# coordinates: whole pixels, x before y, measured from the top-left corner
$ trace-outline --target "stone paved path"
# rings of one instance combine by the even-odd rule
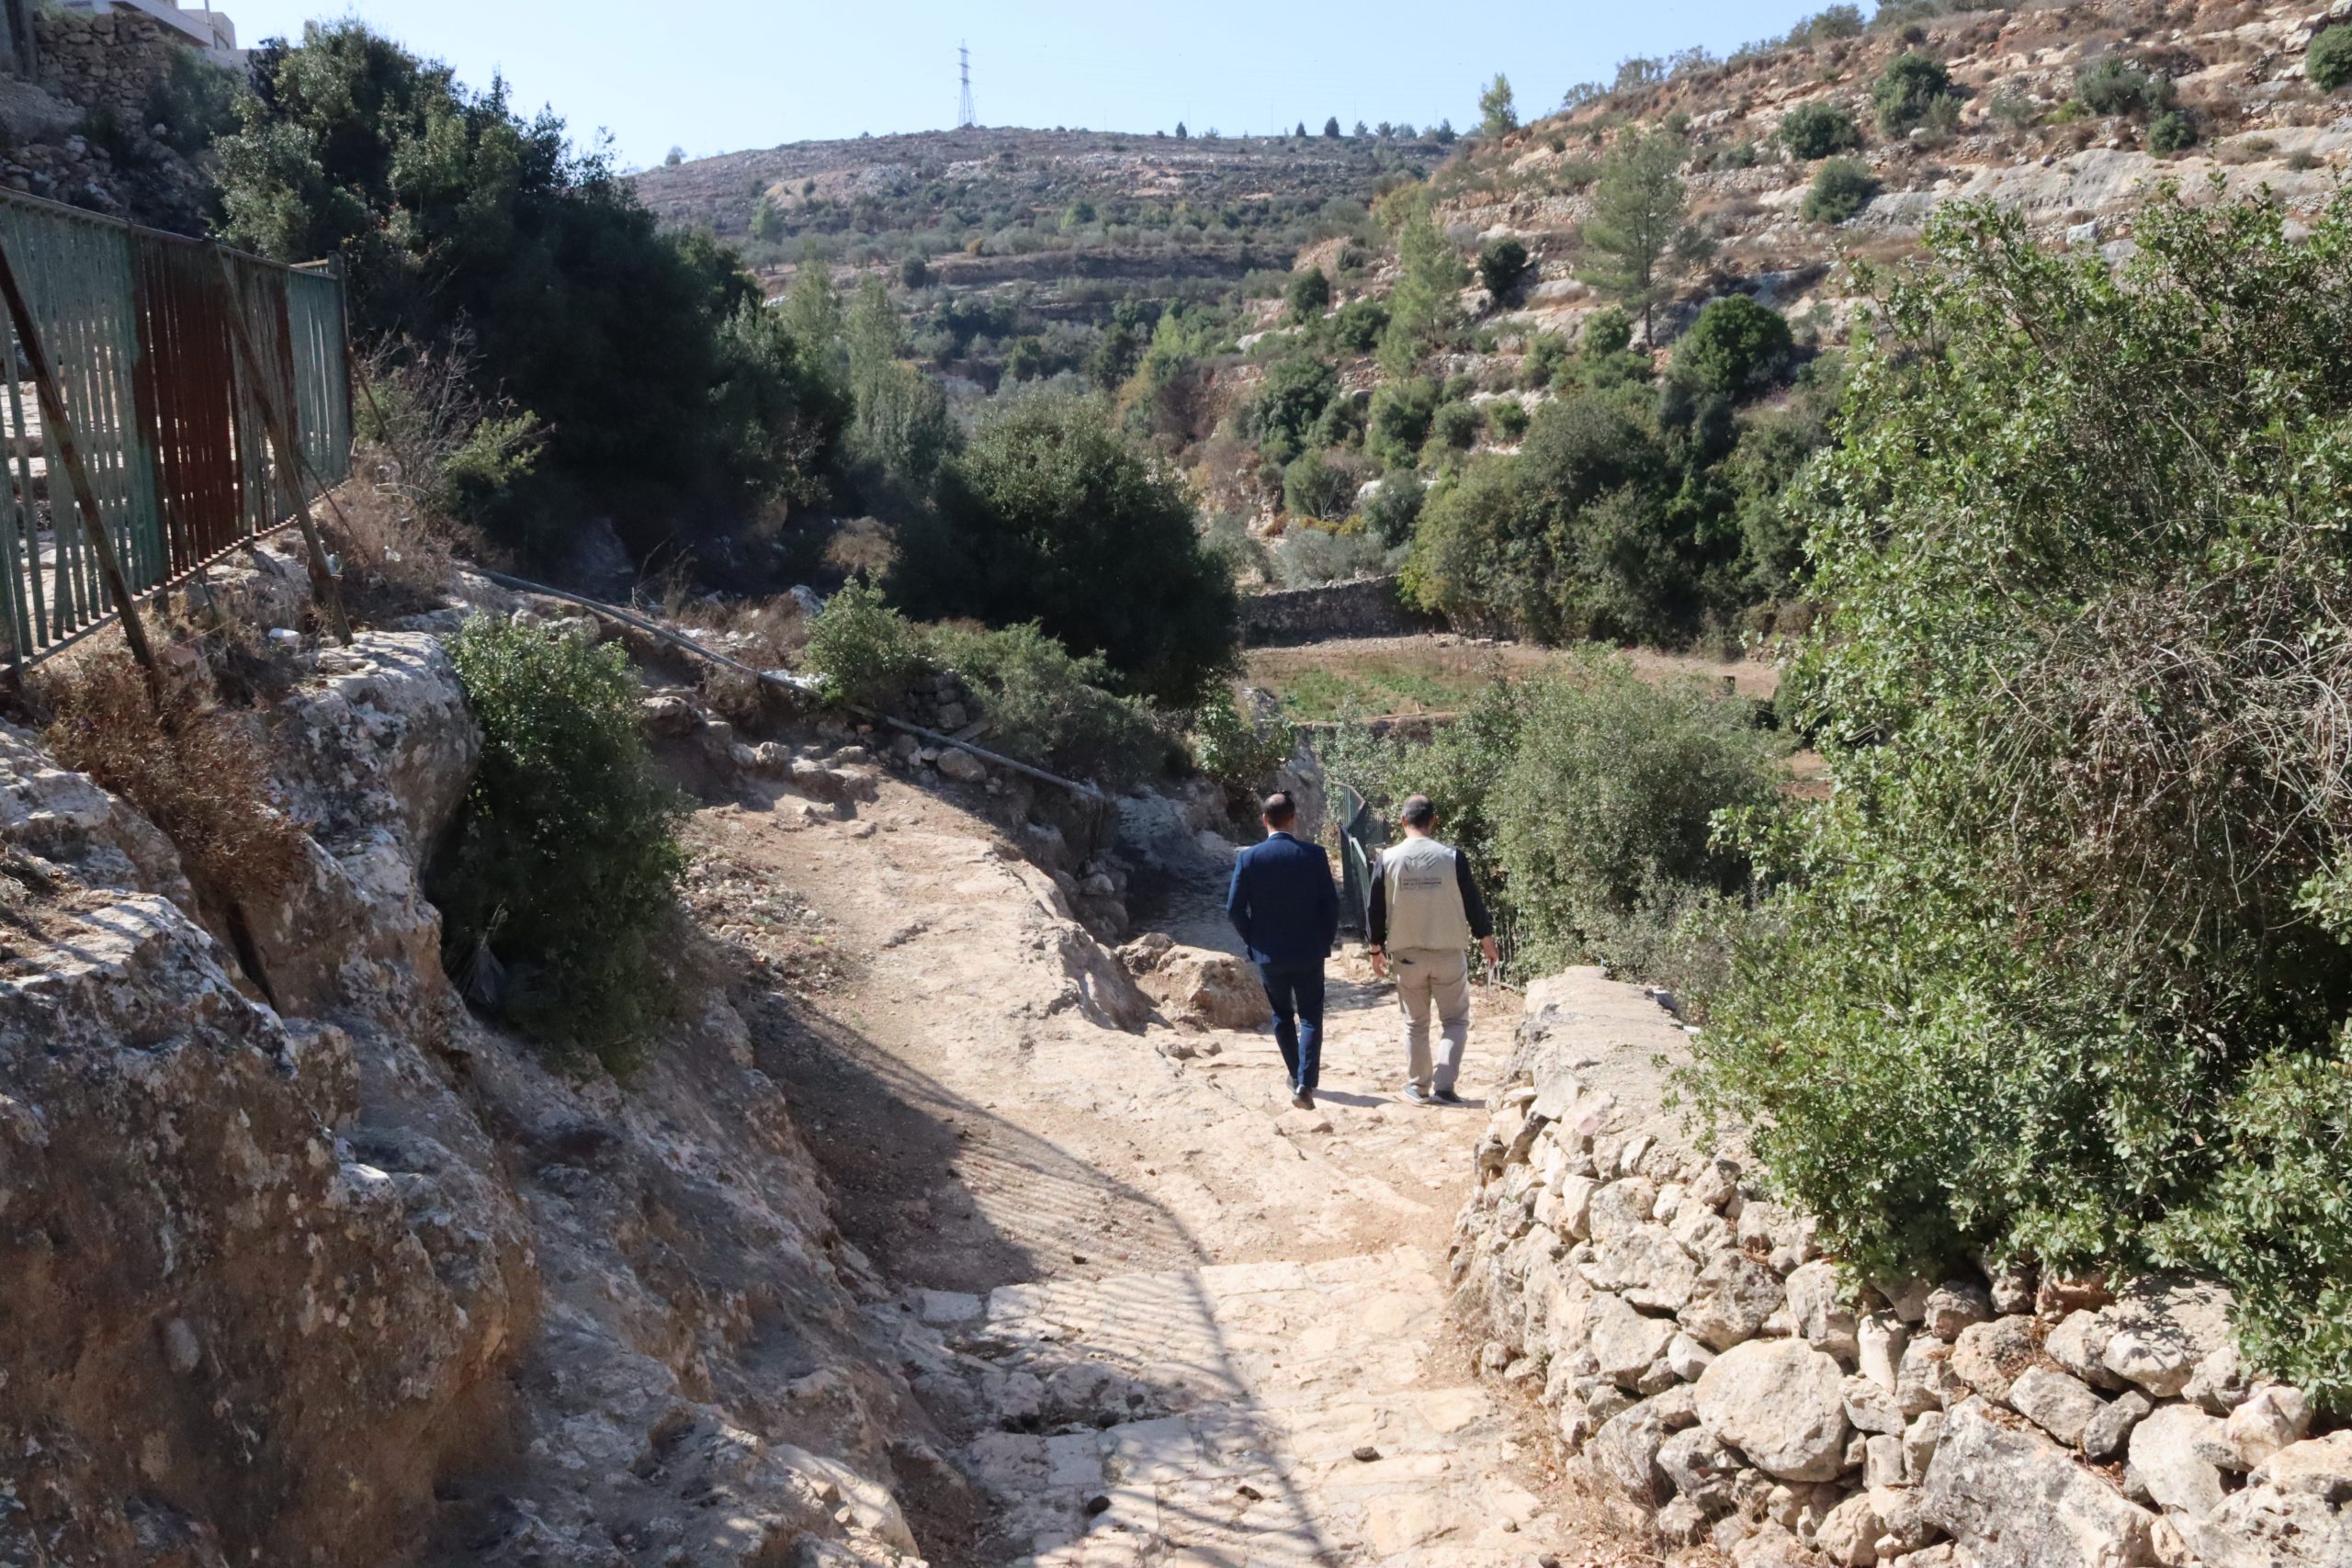
[[[835,1190],[845,1231],[909,1292],[898,1308],[938,1329],[956,1376],[983,1392],[966,1430],[963,1460],[995,1511],[980,1562],[1073,1568],[1398,1565],[1402,1568],[1514,1568],[1626,1562],[1611,1540],[1577,1532],[1537,1501],[1555,1487],[1518,1396],[1474,1375],[1474,1350],[1448,1320],[1446,1255],[1518,1012],[1515,997],[1481,995],[1459,1111],[1401,1101],[1401,1047],[1392,992],[1373,983],[1359,950],[1334,963],[1321,1106],[1290,1111],[1277,1056],[1264,1032],[1186,1033],[1187,1059],[1162,1051],[1181,1037],[1160,1022],[1136,1035],[1088,1016],[1069,982],[1070,929],[1037,894],[1038,874],[992,846],[989,829],[939,799],[889,781],[854,819],[786,826],[766,811],[705,813],[703,840],[748,883],[788,889],[810,907],[803,925],[845,956],[846,981],[811,998],[824,1023],[753,1030],[762,1065],[783,1082]],[[1193,942],[1224,942],[1205,877],[1150,922]]]

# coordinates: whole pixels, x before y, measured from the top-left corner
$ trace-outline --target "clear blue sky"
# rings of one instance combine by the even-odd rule
[[[1781,30],[1826,1],[1664,0],[1649,5],[1381,0],[1035,0],[1035,4],[886,0],[217,0],[248,45],[272,34],[296,35],[306,19],[356,15],[422,53],[445,59],[476,87],[503,72],[526,112],[550,104],[581,139],[609,129],[625,164],[651,164],[674,143],[694,156],[801,140],[941,128],[955,122],[958,39],[972,47],[975,99],[982,123],[1148,131],[1185,121],[1193,131],[1258,132],[1340,119],[1472,122],[1478,88],[1498,69],[1510,74],[1523,114],[1551,107],[1571,83],[1608,77],[1619,58],[1704,45],[1719,52]]]

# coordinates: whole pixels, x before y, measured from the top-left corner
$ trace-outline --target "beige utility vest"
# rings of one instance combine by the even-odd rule
[[[1379,870],[1384,880],[1388,946],[1393,949],[1413,948],[1457,951],[1467,945],[1471,932],[1457,878],[1455,850],[1430,838],[1408,838],[1382,852]]]

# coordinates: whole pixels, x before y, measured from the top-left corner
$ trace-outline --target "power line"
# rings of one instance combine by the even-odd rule
[[[971,88],[968,48],[959,40],[960,88],[957,122],[959,129],[977,127],[977,118]]]

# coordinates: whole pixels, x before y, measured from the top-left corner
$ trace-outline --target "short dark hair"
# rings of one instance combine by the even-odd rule
[[[1437,815],[1433,804],[1427,795],[1417,794],[1405,798],[1400,809],[1400,819],[1405,825],[1426,830],[1435,822]]]
[[[1295,819],[1296,805],[1289,792],[1277,790],[1264,797],[1261,809],[1264,820],[1276,829],[1283,828]]]

